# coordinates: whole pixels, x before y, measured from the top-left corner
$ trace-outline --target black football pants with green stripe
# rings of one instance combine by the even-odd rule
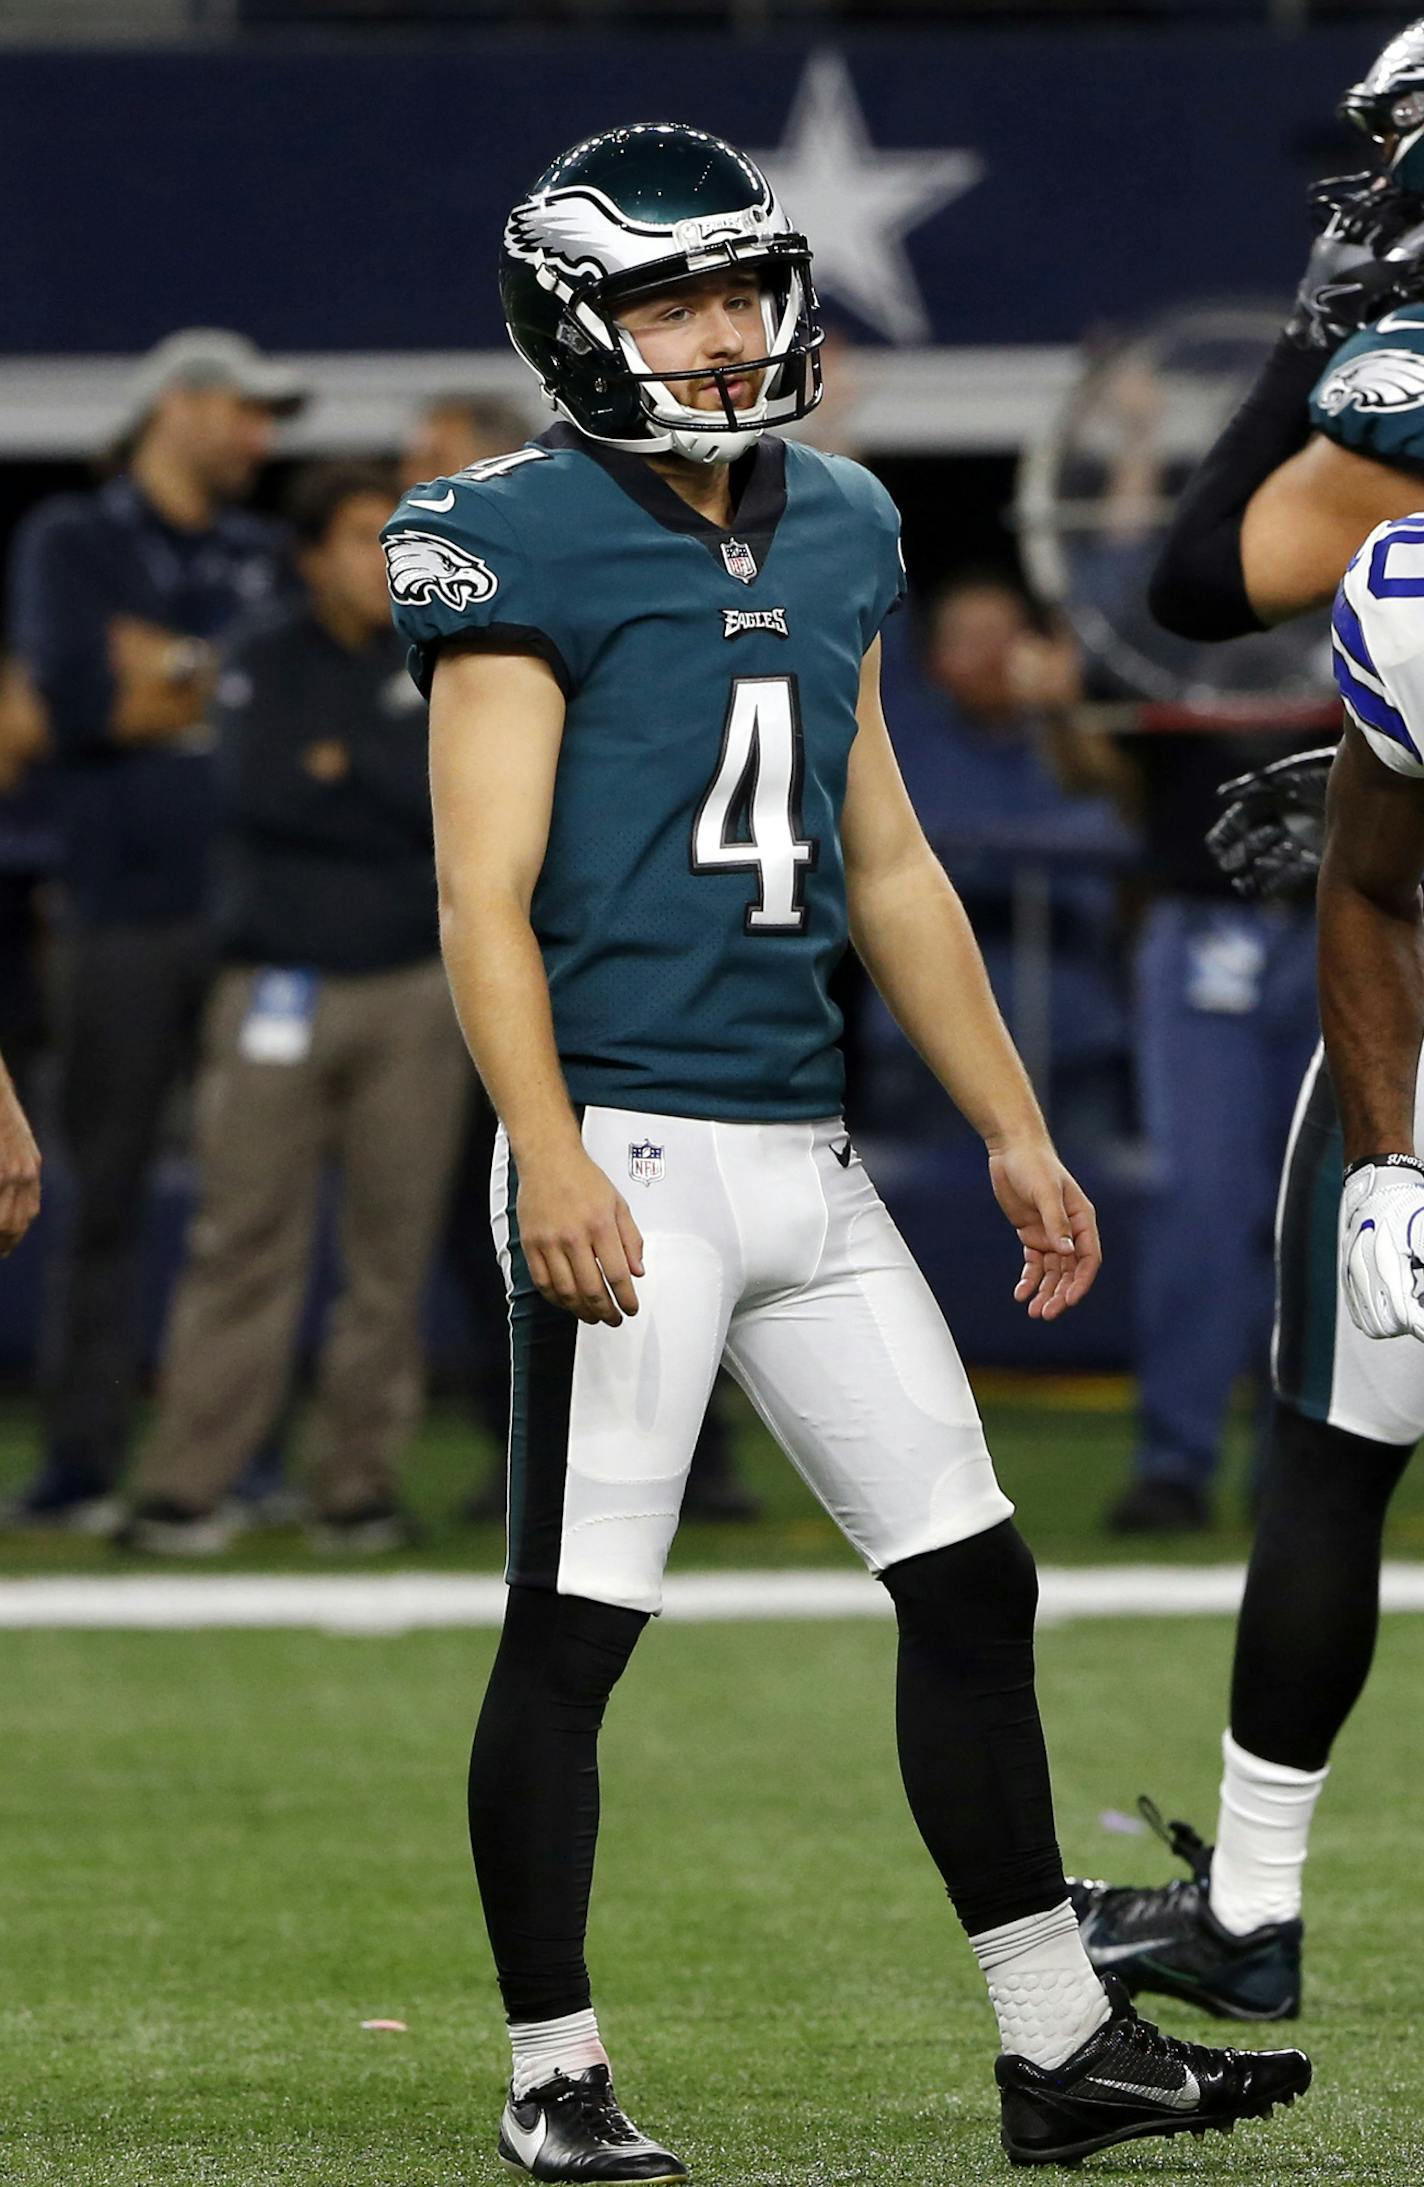
[[[1261,1759],[1310,1772],[1322,1768],[1368,1674],[1376,1642],[1383,1527],[1391,1496],[1424,1429],[1424,1345],[1412,1337],[1370,1340],[1353,1325],[1339,1281],[1339,1222],[1344,1159],[1335,1100],[1323,1051],[1317,1051],[1301,1089],[1283,1175],[1277,1218],[1277,1299],[1273,1359],[1277,1411],[1261,1480],[1255,1537],[1237,1636],[1232,1685],[1231,1731],[1238,1744]],[[1424,1147],[1424,1100],[1416,1103],[1416,1143]]]
[[[656,1609],[693,1446],[718,1363],[725,1364],[893,1600],[899,1626],[896,1734],[911,1811],[971,1934],[1055,1905],[1065,1896],[1033,1677],[1034,1566],[995,1479],[971,1393],[942,1317],[838,1121],[752,1125],[589,1108],[582,1117],[585,1146],[629,1198],[646,1244],[639,1313],[616,1330],[586,1325],[538,1296],[518,1242],[517,1189],[505,1144],[496,1149],[491,1212],[511,1295],[510,1603],[472,1751],[468,1807],[476,1869],[506,2010],[517,2021],[562,2016],[589,2004],[584,1935],[599,1819],[597,1741],[606,1703],[640,1633]]]

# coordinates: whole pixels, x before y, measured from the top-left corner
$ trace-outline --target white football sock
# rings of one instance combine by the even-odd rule
[[[516,2100],[562,2073],[575,2074],[608,2061],[592,2008],[555,2019],[528,2023],[508,2023],[512,2050],[512,2090]]]
[[[1261,1760],[1238,1746],[1228,1730],[1223,1736],[1224,1773],[1221,1784],[1217,1840],[1210,1873],[1209,1904],[1214,1917],[1234,1934],[1245,1934],[1263,1925],[1292,1919],[1300,1914],[1303,1870],[1315,1806],[1329,1769],[1307,1772]]]
[[[1110,2017],[1110,2008],[1104,1989],[1084,1950],[1070,1901],[974,1936],[969,1939],[986,1979],[1004,2050],[1048,2069],[1058,2066]]]

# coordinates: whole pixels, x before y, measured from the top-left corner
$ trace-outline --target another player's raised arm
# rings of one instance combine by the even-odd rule
[[[470,1050],[505,1127],[520,1180],[520,1239],[533,1279],[543,1294],[587,1320],[615,1324],[638,1307],[631,1277],[642,1273],[641,1238],[622,1197],[586,1154],[560,1068],[545,970],[529,911],[546,849],[564,718],[564,698],[550,668],[534,656],[463,652],[455,648],[441,655],[431,692],[430,747],[442,948],[456,1009]]]
[[[1339,445],[1318,433],[1259,487],[1246,508],[1241,527],[1241,559],[1246,591],[1260,622],[1269,626],[1328,604],[1363,536],[1381,521],[1410,514],[1419,506],[1420,484],[1416,474]]]
[[[926,841],[901,779],[880,706],[878,641],[864,663],[842,823],[850,929],[855,946],[896,1020],[963,1113],[985,1140],[996,1198],[1024,1248],[1024,1269],[1015,1293],[1035,1317],[1053,1318],[1086,1294],[1102,1260],[1092,1205],[1057,1158],[1035,1095],[997,1007],[969,921],[948,876]]]

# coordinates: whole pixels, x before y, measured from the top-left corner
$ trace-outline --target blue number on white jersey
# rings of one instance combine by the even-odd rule
[[[1333,671],[1348,715],[1382,763],[1397,772],[1424,779],[1424,516],[1379,525],[1354,557],[1338,590],[1332,618]]]

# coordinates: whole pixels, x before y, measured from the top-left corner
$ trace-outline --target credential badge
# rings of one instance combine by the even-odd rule
[[[649,1185],[662,1179],[665,1171],[664,1148],[649,1141],[629,1144],[629,1175],[634,1181]]]
[[[758,575],[758,566],[754,555],[748,544],[735,539],[729,539],[722,542],[721,551],[725,567],[731,576],[746,584],[752,583]]]

